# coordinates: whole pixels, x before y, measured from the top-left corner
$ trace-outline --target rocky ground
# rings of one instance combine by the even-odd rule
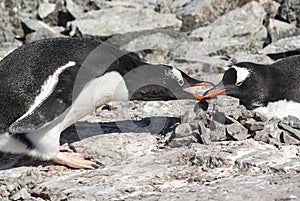
[[[57,165],[50,162],[42,162],[25,156],[0,153],[0,200],[277,200],[300,200],[300,148],[300,120],[290,116],[283,119],[269,119],[258,113],[253,113],[240,106],[236,99],[224,96],[210,101],[207,111],[201,110],[204,106],[194,101],[144,102],[110,103],[110,107],[99,108],[95,113],[69,128],[62,134],[62,139],[69,142],[73,148],[85,156],[102,163],[103,167],[96,170],[76,170]],[[221,78],[222,74],[231,64],[242,61],[248,61],[267,64],[287,56],[300,54],[300,0],[275,0],[243,1],[205,0],[201,1],[185,0],[81,0],[0,0],[0,59],[22,44],[39,39],[53,37],[83,37],[108,41],[123,50],[135,52],[140,58],[148,62],[168,64],[179,68],[195,78],[218,82]]]

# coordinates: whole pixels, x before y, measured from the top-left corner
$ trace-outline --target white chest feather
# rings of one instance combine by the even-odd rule
[[[71,107],[70,118],[72,119],[76,117],[77,119],[85,116],[92,113],[98,107],[102,105],[111,101],[128,101],[129,94],[124,80],[122,76],[117,72],[111,71],[113,72],[109,72],[102,76],[93,80],[89,83],[86,86],[79,95],[74,102]]]
[[[258,112],[261,113],[266,116],[270,119],[274,117],[276,117],[282,119],[283,117],[287,117],[289,115],[297,117],[299,120],[300,118],[300,103],[295,102],[291,101],[283,100],[279,100],[281,101],[269,103],[266,107],[260,107],[253,110],[254,112]]]

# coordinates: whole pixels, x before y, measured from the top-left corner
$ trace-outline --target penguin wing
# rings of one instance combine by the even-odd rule
[[[49,124],[59,116],[67,109],[71,106],[72,102],[72,96],[73,88],[77,72],[78,71],[73,68],[67,69],[58,76],[58,81],[54,87],[52,92],[33,110],[27,115],[23,116],[10,125],[9,130],[10,134],[22,133],[26,133],[34,131],[39,129]],[[79,68],[80,67],[76,65]]]

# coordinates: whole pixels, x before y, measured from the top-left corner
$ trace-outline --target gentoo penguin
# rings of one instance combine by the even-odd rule
[[[221,94],[225,94],[239,99],[241,104],[245,106],[248,109],[262,113],[269,118],[275,117],[280,118],[290,115],[300,118],[300,55],[293,56],[282,59],[270,65],[263,65],[247,62],[237,63],[227,70],[224,74],[221,82],[214,87],[205,92],[204,95],[199,97],[199,100],[207,99]]]
[[[98,107],[110,101],[141,100],[158,100],[191,99],[195,97],[181,90],[199,82],[206,86],[211,84],[195,80],[176,68],[164,65],[151,65],[143,62],[128,53],[123,52],[106,43],[102,43],[90,40],[75,38],[56,38],[38,41],[22,46],[11,53],[0,62],[0,91],[1,95],[0,104],[0,152],[22,153],[45,160],[52,160],[58,163],[77,168],[95,168],[99,166],[94,162],[83,159],[76,154],[60,151],[59,140],[61,132],[76,121],[91,113]]]

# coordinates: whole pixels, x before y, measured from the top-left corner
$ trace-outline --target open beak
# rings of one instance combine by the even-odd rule
[[[228,89],[226,86],[225,88],[222,82],[220,82],[220,83],[207,91],[203,94],[204,99],[208,99],[214,97],[227,91]]]
[[[204,81],[199,83],[193,84],[191,86],[184,89],[183,90],[187,93],[191,94],[192,95],[197,99],[201,101],[205,101],[205,97],[195,93],[190,92],[186,89],[190,89],[189,88],[198,86],[205,87],[215,86],[214,84],[209,82]]]

